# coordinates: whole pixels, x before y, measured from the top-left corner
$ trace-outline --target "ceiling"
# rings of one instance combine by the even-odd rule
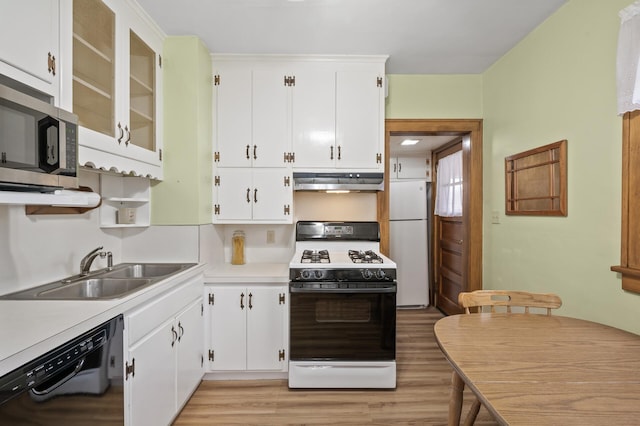
[[[478,74],[483,72],[568,0],[178,0],[136,0],[168,35],[198,35],[212,53],[264,54],[390,55],[386,64],[386,74]],[[401,136],[391,137],[390,155],[421,155],[451,140],[451,136],[422,135],[419,144],[408,147],[400,147]]]
[[[213,53],[280,54],[369,54],[389,55],[386,68],[387,74],[477,74],[483,72],[568,0],[178,0],[136,0],[168,35],[198,35]]]
[[[455,136],[447,135],[420,135],[410,134],[408,135],[391,135],[390,138],[389,151],[391,156],[425,156],[435,149],[449,142],[460,138],[460,135]],[[414,145],[400,145],[405,139],[418,140],[419,142]]]

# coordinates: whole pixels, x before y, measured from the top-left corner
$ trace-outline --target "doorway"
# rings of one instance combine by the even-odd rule
[[[451,136],[456,140],[452,143],[460,143],[463,154],[463,215],[459,226],[461,234],[457,241],[459,246],[459,276],[455,286],[451,286],[448,280],[443,280],[441,276],[443,261],[442,248],[443,244],[438,236],[443,234],[436,231],[447,224],[436,216],[430,225],[432,234],[435,238],[431,241],[430,258],[425,260],[432,264],[430,280],[429,295],[430,304],[437,307],[448,315],[463,312],[457,303],[457,296],[460,291],[471,291],[482,288],[482,120],[470,119],[456,120],[388,119],[385,123],[385,170],[390,171],[390,142],[393,135],[412,135]],[[380,246],[383,253],[388,254],[390,241],[389,206],[389,173],[385,173],[385,191],[379,192],[377,196],[378,219],[381,227],[381,237]],[[433,161],[437,160],[438,153],[447,149],[449,144],[433,149]]]

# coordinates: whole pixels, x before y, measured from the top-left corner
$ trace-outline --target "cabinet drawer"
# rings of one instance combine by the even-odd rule
[[[174,316],[189,303],[193,300],[202,296],[203,286],[203,276],[200,274],[181,283],[175,288],[153,300],[141,307],[126,314],[126,324],[129,328],[127,333],[128,337],[128,345],[132,345],[155,328],[164,321]]]

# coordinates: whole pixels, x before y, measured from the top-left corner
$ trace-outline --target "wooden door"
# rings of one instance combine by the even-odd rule
[[[434,273],[436,277],[435,300],[436,307],[448,314],[462,313],[462,309],[458,305],[457,299],[460,292],[465,290],[465,275],[464,264],[468,254],[464,243],[465,239],[464,220],[465,213],[463,208],[463,215],[458,217],[448,217],[434,216],[435,228],[435,269]],[[447,156],[462,150],[462,142],[456,143],[436,152],[436,171],[438,161]],[[437,190],[437,183],[438,177],[436,173],[434,194]]]

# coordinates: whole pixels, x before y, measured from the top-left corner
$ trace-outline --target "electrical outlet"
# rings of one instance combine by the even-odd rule
[[[275,231],[273,230],[267,230],[267,234],[266,239],[267,244],[275,244]]]
[[[500,222],[499,215],[499,211],[492,211],[491,218],[491,223],[494,224],[499,224]]]

